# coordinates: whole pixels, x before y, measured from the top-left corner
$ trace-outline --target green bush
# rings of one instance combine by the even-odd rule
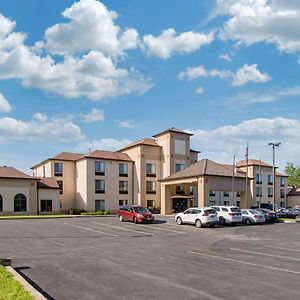
[[[104,213],[104,215],[109,215],[110,213],[110,211],[109,210],[105,210]]]
[[[85,211],[84,209],[74,208],[73,210],[73,214],[76,215],[80,215],[86,212]]]
[[[148,209],[151,213],[156,214],[160,214],[160,207],[151,206],[149,207],[148,208]]]

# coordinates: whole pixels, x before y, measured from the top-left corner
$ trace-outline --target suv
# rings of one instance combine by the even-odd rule
[[[235,206],[210,206],[217,212],[218,218],[218,220],[220,225],[224,225],[229,224],[234,225],[242,222],[242,215],[240,210],[239,207]]]
[[[142,206],[136,205],[122,205],[124,206],[120,206],[119,210],[117,212],[119,219],[121,222],[126,221],[132,221],[135,223],[153,223],[154,221],[154,217],[152,213],[146,208]]]
[[[214,227],[218,222],[218,218],[215,210],[211,208],[203,208],[193,207],[188,209],[181,213],[179,213],[175,216],[175,220],[178,225],[180,225],[186,223],[194,224],[199,228],[203,226],[204,225],[209,225],[210,227]]]

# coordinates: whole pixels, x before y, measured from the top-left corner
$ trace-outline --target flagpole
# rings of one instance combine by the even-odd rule
[[[262,182],[261,177],[261,160],[260,158],[259,171],[259,210],[261,207],[261,199],[262,193],[261,195],[262,191],[262,187],[261,182]]]
[[[246,202],[245,200],[246,206],[246,210],[248,207],[248,143],[247,141],[246,152],[246,156],[245,154],[246,162],[246,188],[245,192]]]
[[[232,205],[236,205],[234,203],[234,187],[235,171],[235,154],[233,157],[233,167],[232,182]]]

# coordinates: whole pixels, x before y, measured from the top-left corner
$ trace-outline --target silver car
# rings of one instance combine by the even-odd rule
[[[242,222],[248,225],[252,224],[263,223],[265,222],[265,218],[264,214],[256,210],[252,209],[243,209],[241,210],[242,216]]]

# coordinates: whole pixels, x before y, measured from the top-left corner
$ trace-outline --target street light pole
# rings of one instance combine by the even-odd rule
[[[280,141],[278,144],[278,142],[276,143],[270,143],[267,145],[271,145],[273,150],[273,170],[272,168],[273,174],[273,190],[272,197],[273,207],[273,211],[275,211],[275,197],[276,185],[275,187],[276,181],[276,176],[275,159],[275,147],[279,147],[281,145]]]

